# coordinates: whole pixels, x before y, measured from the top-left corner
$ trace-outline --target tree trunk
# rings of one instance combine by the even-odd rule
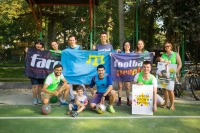
[[[119,37],[120,49],[122,49],[124,40],[124,0],[118,0],[119,12]]]

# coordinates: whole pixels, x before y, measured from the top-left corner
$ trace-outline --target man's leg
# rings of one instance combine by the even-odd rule
[[[115,90],[111,90],[109,94],[109,104],[111,107],[114,103],[116,99],[116,94]]]
[[[161,106],[165,103],[164,102],[163,98],[159,95],[157,93],[157,106]]]
[[[66,103],[66,100],[69,93],[70,87],[70,86],[68,83],[66,86],[62,86],[58,91],[59,95],[63,93],[64,92],[63,96],[61,97],[60,98],[60,105],[68,105],[68,103]]]
[[[49,103],[51,96],[50,94],[42,93],[41,96],[42,102],[45,106],[46,105]]]
[[[115,111],[113,107],[113,105],[116,99],[116,94],[115,90],[111,90],[109,94],[109,103],[110,107],[109,105],[108,110],[110,113],[115,113]]]
[[[96,105],[100,103],[102,96],[101,94],[96,94],[96,97],[92,98],[90,102],[90,107],[93,111],[94,110],[96,109]]]
[[[64,94],[62,99],[65,100],[66,100],[69,93],[70,87],[70,85],[66,84],[68,85],[64,86],[64,90],[63,88]]]
[[[73,89],[73,85],[71,84],[67,84],[70,86],[69,95],[69,96],[72,102],[75,98],[74,99]]]

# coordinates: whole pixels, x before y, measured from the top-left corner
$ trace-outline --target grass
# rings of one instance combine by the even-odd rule
[[[29,80],[24,74],[24,68],[12,67],[14,68],[8,68],[4,67],[6,68],[0,68],[0,81],[5,81],[3,82],[7,81],[12,82],[12,81],[16,82],[23,81],[29,81]]]
[[[32,105],[0,105],[0,125],[1,123],[0,133],[6,132],[12,132],[21,133],[19,132],[41,133],[45,132],[52,133],[63,133],[67,132],[71,133],[75,133],[79,132],[84,133],[103,133],[101,132],[110,133],[132,133],[130,132],[138,133],[145,132],[152,133],[156,132],[171,133],[186,133],[190,132],[197,133],[200,131],[200,125],[199,127],[200,119],[199,120],[200,112],[199,114],[200,108],[199,104],[186,104],[176,103],[176,110],[172,111],[158,107],[157,113],[156,111],[153,116],[145,117],[141,118],[141,117],[146,115],[131,115],[131,107],[126,105],[119,106],[115,106],[116,114],[111,114],[107,111],[103,114],[98,114],[88,108],[78,115],[78,117],[74,118],[69,115],[66,115],[68,108],[67,106],[62,106],[52,105],[52,112],[47,115],[42,115],[40,112],[41,105],[36,106]],[[184,118],[184,116],[198,116],[193,118]],[[13,119],[10,117],[17,117],[20,119]],[[9,119],[1,119],[4,117],[9,117]],[[160,116],[160,118],[155,118],[154,116]],[[179,115],[180,117],[174,117]],[[29,117],[31,118],[24,118]]]
[[[0,63],[0,67],[24,67],[25,65],[25,61],[20,61],[22,62],[18,61],[15,62],[11,61],[1,61]]]
[[[89,119],[54,119],[28,119],[14,120],[10,119],[6,120],[0,120],[1,124],[0,132],[3,133],[22,133],[20,132],[27,133],[81,133],[147,133],[145,132],[152,133],[187,133],[191,132],[194,133],[199,133],[200,130],[199,125],[200,120],[198,119],[183,119],[179,118],[175,119],[159,119],[155,118],[157,119],[117,119],[117,121],[114,119],[95,120]]]

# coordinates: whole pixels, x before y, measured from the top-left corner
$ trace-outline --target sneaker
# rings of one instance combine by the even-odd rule
[[[37,98],[34,98],[33,100],[33,104],[37,105]]]
[[[109,106],[108,111],[111,113],[115,113],[115,111],[113,107],[114,106]]]
[[[73,104],[75,101],[75,99],[71,99],[70,103]]]
[[[73,114],[73,111],[69,111],[68,110],[67,115]]]
[[[119,106],[121,106],[121,101],[118,101],[116,105]]]
[[[128,100],[127,102],[127,105],[130,106],[131,106],[131,104]]]
[[[68,103],[66,102],[60,102],[60,106],[68,106]]]
[[[76,111],[75,113],[71,115],[74,117],[78,116],[78,113]]]
[[[42,102],[41,98],[38,98],[37,100],[38,104],[42,104]]]

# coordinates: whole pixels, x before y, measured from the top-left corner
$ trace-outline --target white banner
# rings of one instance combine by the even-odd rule
[[[138,114],[153,115],[153,85],[132,85],[132,114]]]
[[[174,88],[174,81],[176,77],[176,74],[177,64],[170,64],[166,65],[168,64],[162,62],[158,62],[157,67],[156,77],[158,82],[158,88],[165,88],[169,90],[173,90]]]

